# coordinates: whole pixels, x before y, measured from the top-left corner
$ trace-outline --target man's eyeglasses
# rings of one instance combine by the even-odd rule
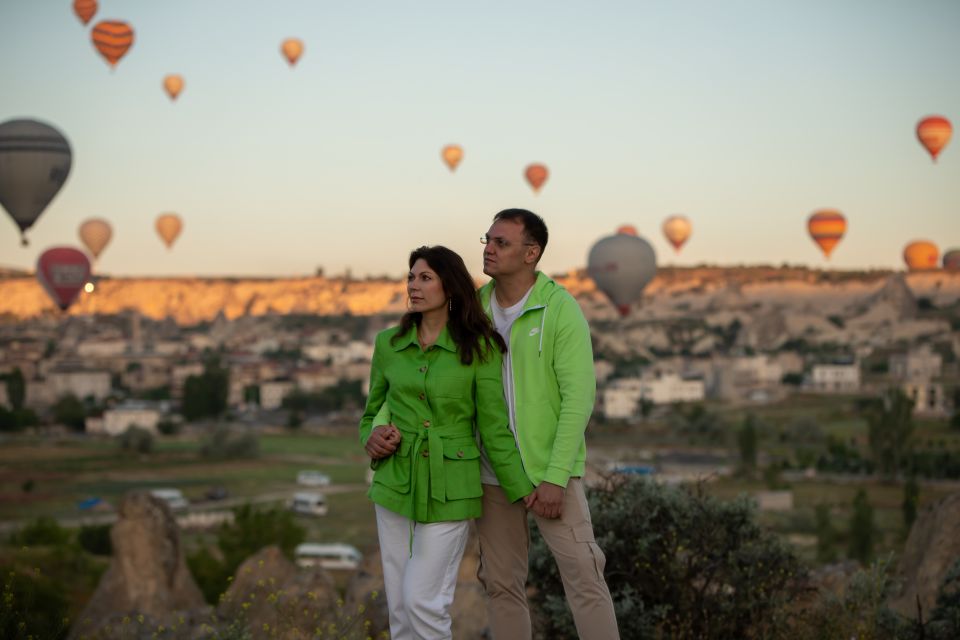
[[[490,238],[489,234],[485,234],[480,237],[480,242],[485,245],[492,242],[498,249],[505,249],[511,247],[512,243],[500,237]],[[523,246],[537,246],[537,243],[525,242],[524,241]]]

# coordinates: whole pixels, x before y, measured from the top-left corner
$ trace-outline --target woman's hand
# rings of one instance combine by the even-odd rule
[[[400,443],[402,436],[399,430],[392,424],[376,426],[372,432],[365,445],[365,451],[372,460],[378,460],[392,455],[396,450]]]

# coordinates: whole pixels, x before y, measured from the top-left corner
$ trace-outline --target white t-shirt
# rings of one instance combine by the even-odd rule
[[[505,396],[508,409],[509,427],[516,441],[515,408],[511,353],[509,348],[511,329],[514,322],[521,314],[533,287],[532,286],[516,304],[503,309],[498,302],[494,291],[490,299],[494,326],[498,333],[502,336],[508,347],[507,353],[503,356],[503,369],[502,373]],[[477,436],[481,454],[481,481],[486,484],[500,485],[490,462]]]

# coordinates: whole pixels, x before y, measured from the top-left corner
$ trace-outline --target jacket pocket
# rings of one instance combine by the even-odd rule
[[[396,492],[404,494],[410,492],[410,443],[407,439],[403,439],[394,454],[379,460],[374,476],[373,482],[387,487]]]
[[[463,439],[444,442],[444,477],[446,498],[451,500],[481,497],[483,492],[480,480],[480,453],[475,441]]]
[[[440,398],[454,398],[458,399],[468,397],[473,387],[469,378],[453,376],[444,376],[438,378],[433,384],[430,390],[433,397]]]

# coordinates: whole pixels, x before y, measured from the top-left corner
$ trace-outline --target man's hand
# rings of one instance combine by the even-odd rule
[[[396,450],[400,443],[402,437],[400,431],[392,424],[376,426],[372,432],[365,445],[365,451],[372,460],[378,460],[392,455]]]
[[[559,518],[562,514],[562,509],[565,491],[564,487],[543,481],[537,487],[531,495],[524,499],[527,507],[532,509],[539,516],[551,519]]]

